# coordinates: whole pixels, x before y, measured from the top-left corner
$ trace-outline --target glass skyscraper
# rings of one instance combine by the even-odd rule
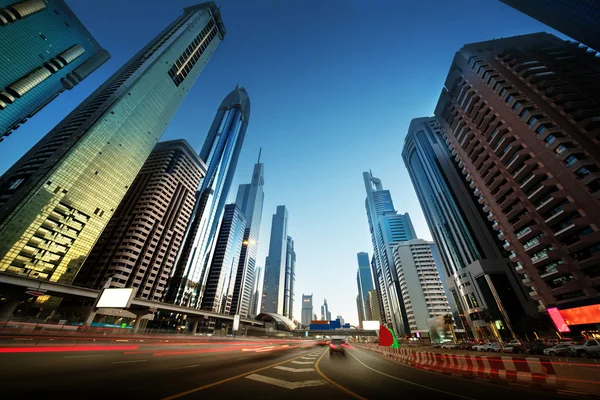
[[[362,326],[362,321],[366,319],[366,303],[368,299],[368,295],[369,291],[374,289],[370,263],[368,253],[362,252],[357,253],[358,266],[357,275],[357,281],[359,300],[357,303],[359,318],[359,322]]]
[[[293,320],[294,293],[295,277],[295,272],[296,254],[294,248],[294,242],[291,236],[287,236],[286,247],[285,272],[284,299],[283,315]]]
[[[185,8],[182,14],[102,85],[41,140],[0,178],[0,270],[51,281],[71,282],[188,92],[225,35],[225,30],[216,4],[211,2]]]
[[[394,207],[390,192],[384,189],[380,179],[373,177],[372,172],[364,172],[363,175],[367,196],[365,204],[373,248],[373,275],[380,304],[382,322],[390,325],[397,334],[406,334],[410,332],[405,309],[402,299],[397,271],[395,270],[392,249],[398,242],[416,239],[416,235],[412,223],[408,214],[398,214]]]
[[[260,229],[260,225],[262,217],[264,198],[263,188],[264,184],[264,164],[260,163],[260,152],[259,158],[254,167],[251,184],[243,184],[239,186],[236,200],[236,204],[243,213],[246,219],[246,226],[244,235],[244,239],[237,269],[235,287],[232,299],[231,313],[246,316],[250,313],[250,305],[254,289],[256,262]]]
[[[0,0],[0,41],[2,49],[0,53],[0,141],[64,91],[71,89],[109,59],[111,55],[103,49],[63,0],[28,0],[24,1]]]
[[[205,161],[208,170],[201,183],[191,221],[187,231],[184,244],[176,262],[174,273],[170,281],[166,301],[188,307],[199,307],[206,285],[207,269],[210,264],[218,228],[235,172],[250,117],[250,102],[246,89],[237,87],[226,96],[219,107],[200,153],[201,159]]]
[[[288,213],[285,205],[280,205],[273,216],[271,230],[268,256],[266,258],[264,273],[261,306],[261,312],[274,313],[284,315],[284,297],[287,244],[287,231]]]

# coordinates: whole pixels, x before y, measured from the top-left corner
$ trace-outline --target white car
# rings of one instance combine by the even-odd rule
[[[471,350],[476,351],[483,351],[483,347],[484,348],[490,344],[488,343],[483,343],[475,345],[471,348]]]
[[[482,346],[481,347],[478,351],[489,352],[500,352],[500,346],[498,343],[494,342],[495,343],[488,343]]]
[[[557,344],[552,347],[544,349],[543,351],[544,355],[553,356],[568,356],[570,351],[569,347],[571,346],[568,344]]]

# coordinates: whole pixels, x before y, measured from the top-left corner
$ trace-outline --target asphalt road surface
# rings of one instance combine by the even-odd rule
[[[1,398],[5,400],[54,398],[77,399],[203,399],[211,398],[230,399],[274,399],[291,398],[315,400],[320,399],[482,399],[553,399],[573,397],[502,384],[490,384],[428,372],[401,365],[363,349],[348,348],[345,355],[338,354],[330,355],[327,347],[307,346],[307,342],[216,342],[182,345],[107,345],[98,348],[85,345],[59,348],[39,345],[31,352],[25,348],[0,349]]]

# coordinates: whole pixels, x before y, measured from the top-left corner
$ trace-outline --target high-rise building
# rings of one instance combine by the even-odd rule
[[[72,281],[192,85],[225,35],[225,31],[219,10],[213,2],[184,8],[184,13],[158,35],[42,139],[0,178],[0,270],[45,280],[67,282]]]
[[[443,138],[473,192],[514,263],[516,272],[522,276],[523,284],[529,288],[529,296],[538,302],[539,311],[551,306],[562,308],[598,302],[600,290],[600,212],[600,148],[598,140],[600,129],[599,95],[591,89],[598,83],[594,71],[600,67],[600,61],[583,48],[545,33],[539,33],[465,45],[455,56],[435,113],[442,126]]]
[[[263,271],[263,267],[256,266],[255,271],[255,277],[253,285],[253,293],[250,306],[248,316],[254,316],[260,314],[260,305],[262,297],[261,290],[262,292],[264,272]]]
[[[207,277],[206,286],[201,302],[201,309],[222,313],[230,313],[239,261],[244,235],[246,220],[242,211],[238,208],[236,204],[228,204],[225,207],[210,266],[207,272]]]
[[[243,213],[246,219],[246,225],[242,247],[237,270],[235,285],[232,300],[231,313],[246,316],[250,313],[250,304],[254,293],[256,260],[258,249],[260,228],[264,199],[263,187],[264,185],[264,164],[260,163],[260,152],[258,160],[254,167],[251,184],[243,184],[239,186],[236,200],[236,204]]]
[[[50,2],[42,0],[28,0],[22,1],[0,0],[0,43],[2,43],[2,54],[0,61],[0,141],[39,111],[61,93],[71,89],[109,59],[111,55],[103,49],[63,0],[54,0]]]
[[[574,39],[599,51],[600,51],[600,3],[596,0],[499,0],[506,4],[553,28]]]
[[[336,318],[336,320],[340,320],[341,325],[344,325],[345,321],[343,317],[340,315],[339,314]]]
[[[331,320],[331,311],[330,313],[328,306],[327,301],[325,298],[322,306],[321,307],[321,318],[319,319],[329,321]]]
[[[237,87],[225,97],[218,109],[200,153],[200,158],[205,161],[208,169],[198,191],[196,203],[183,245],[176,262],[174,273],[170,281],[166,298],[167,302],[189,307],[199,307],[206,285],[207,269],[210,264],[216,235],[235,172],[250,117],[250,102],[246,89]]]
[[[380,304],[378,297],[376,289],[369,291],[368,296],[368,302],[369,306],[366,312],[366,320],[381,321]]]
[[[398,214],[394,207],[389,190],[384,190],[380,179],[376,178],[369,172],[364,172],[363,176],[367,195],[365,204],[373,248],[373,276],[380,303],[382,321],[392,327],[397,334],[408,334],[410,330],[404,305],[402,299],[397,271],[395,270],[392,249],[394,245],[402,241],[417,239],[412,223],[408,214]]]
[[[308,326],[310,325],[313,314],[313,307],[312,300],[313,296],[312,294],[310,295],[303,295],[302,298],[301,320],[301,324],[304,326]]]
[[[296,254],[294,248],[294,242],[291,236],[287,236],[286,249],[285,274],[284,299],[284,304],[283,315],[293,320],[294,293],[295,277],[295,272]]]
[[[435,244],[421,239],[399,242],[393,249],[395,267],[398,273],[402,296],[406,311],[411,334],[421,336],[429,333],[427,319],[437,316],[451,314],[451,310],[431,249]]]
[[[500,310],[504,309],[513,324],[523,320],[522,315],[535,314],[535,307],[521,284],[501,243],[464,178],[446,145],[440,125],[435,117],[412,119],[406,139],[402,155],[429,227],[438,249],[444,269],[440,274],[450,293],[451,307],[457,306],[454,317],[456,322],[462,321],[462,325],[469,328],[474,337],[485,337],[490,335],[487,323],[479,318],[479,311],[483,308],[490,309],[497,318],[504,319]],[[496,292],[499,296],[489,305],[486,300],[490,292]],[[481,294],[486,293],[485,299]]]
[[[74,285],[98,289],[103,288],[110,277],[110,287],[137,287],[136,297],[157,301],[161,300],[194,205],[196,188],[206,171],[206,166],[186,140],[173,140],[157,144],[140,171],[91,252],[74,281]]]
[[[273,216],[271,230],[268,256],[266,258],[263,283],[261,306],[261,312],[268,312],[283,315],[284,311],[284,293],[286,273],[287,245],[287,235],[288,213],[285,205],[277,206],[276,212]]]
[[[362,325],[362,321],[366,319],[366,307],[368,296],[368,292],[374,288],[369,257],[367,253],[361,252],[357,254],[358,265],[357,276],[357,284],[360,300],[357,304],[359,320],[359,324]]]

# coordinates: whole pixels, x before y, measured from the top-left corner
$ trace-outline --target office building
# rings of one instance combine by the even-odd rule
[[[502,2],[514,8],[576,40],[599,51],[600,51],[600,3],[596,0],[499,0]]]
[[[404,241],[416,239],[416,235],[408,214],[398,214],[394,207],[390,192],[384,189],[380,179],[373,177],[372,172],[364,172],[363,176],[367,195],[365,204],[373,248],[373,258],[372,269],[375,287],[378,292],[382,321],[390,326],[397,334],[406,334],[410,331],[402,298],[397,272],[394,267],[392,249],[395,244]]]
[[[421,239],[416,239],[399,243],[393,247],[394,264],[398,273],[402,297],[405,306],[411,335],[420,337],[429,334],[427,319],[437,316],[451,314],[451,310],[435,261],[432,250],[435,244]]]
[[[468,327],[473,337],[485,337],[490,335],[487,323],[479,319],[479,311],[484,308],[490,309],[494,316],[517,327],[523,315],[536,313],[535,306],[527,294],[497,236],[464,178],[446,145],[440,125],[435,117],[412,119],[406,138],[402,155],[440,256],[443,269],[439,274],[448,291],[448,295],[456,324]],[[502,309],[510,320],[506,321]],[[490,296],[495,291],[499,297]]]
[[[563,41],[550,34],[538,33],[465,45],[455,56],[435,111],[442,128],[442,136],[477,201],[485,212],[522,280],[541,312],[548,307],[566,308],[598,302],[600,290],[600,214],[598,210],[600,194],[600,149],[598,138],[600,131],[600,112],[598,95],[589,89],[598,83],[594,71],[600,67],[600,59],[574,44]]]
[[[44,280],[71,283],[86,258],[183,100],[223,38],[225,33],[219,10],[213,2],[185,8],[183,14],[158,35],[43,138],[0,178],[0,270]]]
[[[196,188],[206,171],[206,166],[186,140],[173,140],[157,144],[145,163],[103,232],[75,279],[74,285],[97,289],[103,288],[110,277],[110,287],[133,287],[137,289],[136,297],[157,301],[161,300],[194,205]]]
[[[261,291],[263,286],[263,279],[264,275],[263,272],[263,267],[257,266],[255,270],[255,278],[253,284],[253,288],[251,302],[248,316],[254,316],[260,314],[260,305],[262,297]]]
[[[28,0],[22,1],[0,0],[0,43],[2,43],[2,53],[0,57],[0,142],[64,91],[71,89],[109,59],[111,55],[103,49],[63,0],[54,0],[50,2],[42,0]]]
[[[365,320],[381,321],[380,303],[377,297],[377,292],[375,289],[368,292],[368,304],[369,306],[366,311]]]
[[[345,323],[345,322],[344,318],[340,315],[339,314],[336,318],[336,320],[339,320],[341,325],[343,326]]]
[[[272,313],[283,315],[284,311],[284,291],[286,279],[287,239],[288,212],[285,205],[277,206],[276,212],[273,216],[272,221],[268,256],[266,258],[263,283],[261,306],[261,312]]]
[[[322,306],[321,307],[321,318],[319,319],[326,321],[330,321],[331,319],[331,311],[330,313],[328,306],[327,301],[325,298]]]
[[[301,324],[304,326],[309,326],[313,315],[313,305],[312,301],[313,295],[302,295],[302,299],[301,320]]]
[[[216,235],[235,172],[250,116],[250,102],[246,89],[237,87],[225,97],[218,109],[200,153],[200,158],[205,161],[208,169],[199,189],[195,206],[184,243],[176,261],[175,271],[170,281],[166,301],[174,304],[195,308],[199,307],[206,285],[207,269],[210,264]]]
[[[228,204],[225,207],[210,266],[207,272],[207,279],[206,286],[201,302],[201,309],[222,313],[230,313],[239,261],[244,235],[246,220],[242,211],[238,208],[236,204]]]
[[[291,236],[287,236],[286,249],[285,274],[284,297],[283,315],[291,319],[293,318],[294,295],[295,277],[295,272],[296,254],[294,248],[294,242]]]
[[[359,320],[359,324],[362,324],[362,321],[366,319],[366,305],[369,291],[374,289],[371,271],[371,267],[368,253],[362,252],[357,253],[358,266],[357,275],[357,284],[360,301],[357,301],[357,305]]]
[[[235,285],[232,300],[231,313],[243,316],[248,316],[250,309],[250,304],[254,293],[256,261],[258,249],[260,228],[264,199],[263,187],[264,185],[264,166],[260,161],[260,152],[258,160],[254,167],[251,184],[243,184],[239,186],[236,200],[236,204],[243,213],[246,219],[246,224],[243,243],[237,270]]]

